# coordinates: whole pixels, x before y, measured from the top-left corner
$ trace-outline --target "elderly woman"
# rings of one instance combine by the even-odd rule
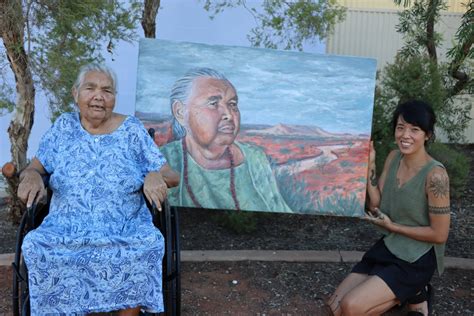
[[[75,314],[120,310],[119,315],[137,315],[141,308],[153,312],[163,311],[161,280],[161,264],[164,248],[163,238],[158,229],[154,227],[142,193],[142,188],[147,199],[158,206],[166,198],[167,187],[177,185],[180,177],[172,171],[142,125],[136,118],[115,113],[116,81],[115,73],[105,66],[90,64],[81,69],[72,91],[79,112],[62,114],[43,137],[36,156],[21,174],[18,194],[29,206],[44,194],[42,175],[50,174],[50,187],[53,193],[49,213],[40,226],[26,235],[22,248],[29,273],[30,301],[32,315]]]
[[[164,155],[172,165],[172,168],[181,172],[180,186],[170,190],[169,195],[170,203],[181,206],[241,210],[287,212],[291,211],[279,191],[267,157],[261,149],[255,146],[234,141],[240,129],[240,114],[236,89],[224,75],[210,68],[196,68],[189,71],[182,77],[176,81],[172,88],[170,100],[173,117],[173,131],[176,141],[167,144],[161,148]]]

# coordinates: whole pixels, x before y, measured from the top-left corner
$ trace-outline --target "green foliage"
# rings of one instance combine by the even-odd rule
[[[0,48],[0,60],[4,60],[5,62],[0,62],[0,116],[12,112],[15,106],[14,99],[14,92],[12,86],[7,84],[7,80],[8,82],[6,71],[9,67],[6,63],[7,58],[5,50]]]
[[[474,81],[472,78],[472,74],[474,67],[474,50],[472,47],[474,40],[474,29],[473,25],[474,17],[474,1],[470,0],[466,5],[467,11],[463,14],[461,24],[455,35],[456,45],[448,51],[447,56],[451,61],[449,67],[449,73],[459,81],[452,84],[452,88],[450,91],[450,95],[457,95],[464,88],[465,93],[471,95],[474,93]]]
[[[446,97],[448,87],[445,86],[445,78],[441,75],[446,65],[437,66],[431,59],[424,56],[414,56],[406,59],[399,55],[394,63],[386,66],[383,72],[383,76],[375,94],[372,135],[377,153],[377,171],[381,172],[385,158],[392,149],[396,148],[393,142],[392,119],[392,114],[396,106],[400,103],[410,99],[423,99],[432,105],[437,117],[437,127],[445,131],[449,140],[454,142],[464,140],[463,132],[471,120],[469,114],[472,105],[468,102],[459,102],[463,97],[457,98],[458,102]]]
[[[307,188],[309,187],[304,180],[297,180],[288,170],[282,170],[284,171],[277,172],[275,176],[278,184],[283,184],[285,185],[280,185],[279,188],[280,193],[287,204],[290,208],[292,210],[299,213],[310,213],[311,210],[314,210],[314,206],[313,199],[317,199],[318,192],[313,192]]]
[[[241,6],[247,9],[253,16],[257,24],[247,36],[252,45],[258,47],[292,49],[302,50],[304,42],[314,43],[318,40],[326,38],[333,29],[335,24],[341,21],[345,18],[345,8],[337,4],[337,0],[297,0],[293,1],[277,0],[269,0],[263,1],[261,8],[250,7],[245,0],[205,0],[204,8],[211,13],[211,19],[227,8],[231,8]]]
[[[431,104],[436,112],[442,111],[443,105],[443,101],[446,95],[443,85],[442,78],[438,69],[437,64],[430,59],[423,55],[416,55],[409,58],[405,58],[401,55],[397,55],[394,63],[385,67],[381,85],[384,90],[385,99],[390,107],[385,110],[393,110],[396,106],[398,102],[404,102],[411,99],[422,99]]]
[[[2,115],[6,113],[9,113],[13,111],[15,105],[12,101],[8,99],[3,96],[3,91],[0,91],[0,115]]]
[[[436,45],[440,43],[441,35],[435,32],[431,33],[427,30],[428,23],[435,23],[439,18],[440,11],[446,7],[445,1],[435,0],[421,0],[417,1],[401,0],[395,0],[394,2],[406,6],[413,4],[408,8],[400,13],[400,21],[397,30],[404,36],[405,44],[396,57],[394,63],[387,65],[379,75],[378,85],[376,90],[373,123],[373,137],[377,154],[377,172],[381,172],[386,155],[394,148],[391,118],[393,111],[398,104],[410,99],[420,99],[429,102],[433,107],[437,117],[437,127],[442,129],[450,142],[461,142],[465,139],[463,133],[471,120],[469,116],[472,105],[469,101],[469,95],[472,91],[472,62],[465,58],[472,55],[472,4],[468,11],[463,17],[463,23],[458,31],[454,45],[447,57],[451,58],[447,63],[439,62],[436,57]],[[464,82],[459,82],[458,78],[453,78],[453,69],[464,71],[461,75],[468,79]],[[431,52],[428,47],[435,48]]]
[[[437,126],[448,132],[448,136],[452,139],[461,139],[463,131],[469,122],[468,114],[470,110],[469,102],[462,105],[457,104],[446,98],[446,90],[441,73],[443,68],[436,65],[431,59],[424,56],[414,56],[407,58],[398,55],[394,63],[386,66],[383,71],[379,86],[376,91],[375,98],[373,125],[373,139],[376,140],[375,145],[379,157],[384,158],[392,147],[389,143],[393,143],[393,134],[391,122],[393,111],[399,103],[412,99],[418,99],[425,100],[433,106],[438,120]],[[377,163],[377,169],[380,170],[379,163]],[[452,124],[454,120],[458,124]]]
[[[298,180],[286,170],[276,173],[276,178],[278,183],[284,183],[285,185],[279,187],[280,192],[289,207],[294,211],[303,214],[315,214],[315,209],[318,214],[328,214],[340,216],[358,216],[362,215],[357,210],[363,210],[361,203],[354,192],[347,195],[343,195],[335,193],[328,197],[321,199],[319,192],[315,192],[314,190],[310,190],[307,184],[304,180]],[[365,178],[360,179],[365,183]],[[326,186],[324,189],[328,189]]]
[[[357,197],[353,192],[347,195],[343,195],[336,193],[330,196],[323,199],[323,201],[317,201],[317,207],[318,211],[323,214],[329,214],[339,216],[359,216],[359,217],[363,215],[363,206]],[[357,212],[361,209],[362,211]]]
[[[256,231],[257,227],[257,222],[258,222],[257,218],[256,213],[252,212],[232,211],[225,211],[225,214],[221,214],[217,213],[215,218],[218,223],[223,226],[239,234],[247,234]]]
[[[474,29],[473,25],[474,17],[474,3],[472,0],[468,3],[466,3],[467,10],[465,14],[463,14],[461,24],[456,33],[455,38],[458,43],[463,43],[470,39],[472,41],[474,38]],[[462,51],[463,47],[462,45],[457,45],[448,51],[447,56],[454,60],[462,60],[464,52]],[[468,52],[466,57],[472,59],[474,58],[474,51],[471,47]]]
[[[467,183],[470,165],[470,159],[467,157],[454,147],[440,143],[434,143],[429,146],[428,151],[435,159],[443,163],[450,178],[450,195],[454,198],[460,198]]]
[[[116,42],[120,40],[131,41],[136,38],[135,29],[140,17],[142,4],[135,0],[127,4],[119,1],[96,1],[92,0],[80,1],[61,1],[47,0],[45,1],[29,1],[24,3],[24,15],[27,21],[25,43],[29,60],[29,65],[34,75],[35,83],[39,85],[47,95],[53,118],[66,111],[71,111],[73,102],[71,89],[79,67],[87,63],[103,61],[102,50],[106,47],[111,53]]]
[[[6,84],[6,80],[5,82],[0,83],[0,115],[1,115],[12,112],[15,106],[15,103],[11,100],[13,100],[13,90],[10,86]]]
[[[426,31],[429,21],[438,22],[440,15],[440,10],[445,10],[447,7],[443,0],[419,0],[413,2],[413,5],[407,10],[402,11],[399,15],[399,23],[396,28],[397,32],[402,33],[405,44],[399,53],[403,56],[408,57],[423,54],[426,47],[424,46],[431,40],[427,37],[431,36]],[[434,32],[433,35],[433,39],[435,46],[440,44],[442,38],[441,34]],[[394,2],[400,4],[400,0]],[[408,2],[405,0],[405,5]]]

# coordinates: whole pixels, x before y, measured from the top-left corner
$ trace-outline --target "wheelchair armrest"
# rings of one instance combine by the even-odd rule
[[[21,171],[19,173],[15,166],[12,162],[8,162],[3,165],[2,169],[2,173],[4,177],[8,180],[12,180],[16,178],[18,182]],[[49,185],[50,174],[41,174],[42,179],[46,189]]]
[[[147,201],[147,206],[148,206],[152,214],[154,221],[158,220],[162,224],[167,215],[168,216],[169,216],[170,208],[169,203],[167,199],[165,199],[165,200],[161,202],[161,212],[158,208],[154,202],[151,207]]]
[[[34,203],[29,207],[27,207],[26,211],[28,224],[30,228],[36,227],[35,226],[35,217],[37,206],[37,205],[38,204]]]
[[[30,229],[35,228],[35,219],[38,211],[41,207],[48,206],[51,193],[49,190],[47,190],[47,194],[46,199],[38,202],[40,203],[35,203],[26,209],[27,224],[29,225]],[[8,162],[3,165],[2,169],[2,173],[7,180],[8,181],[12,181],[17,186],[19,183],[19,177],[20,173],[12,162]],[[41,176],[46,189],[48,188],[49,184],[50,174],[45,174]],[[38,204],[42,205],[40,208]]]

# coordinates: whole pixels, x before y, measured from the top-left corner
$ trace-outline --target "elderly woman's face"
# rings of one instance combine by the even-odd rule
[[[110,77],[101,72],[92,71],[85,74],[83,81],[77,90],[74,91],[74,96],[75,100],[78,105],[81,114],[81,118],[90,121],[106,121],[112,116],[112,112],[115,105],[115,92]]]
[[[226,81],[207,77],[201,77],[194,80],[190,96],[186,102],[184,118],[188,136],[201,147],[224,146],[232,144],[240,128],[240,114],[238,106],[238,100],[235,89]]]

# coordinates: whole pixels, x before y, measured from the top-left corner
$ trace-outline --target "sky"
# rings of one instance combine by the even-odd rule
[[[251,14],[243,8],[228,9],[211,20],[208,13],[202,7],[204,1],[176,0],[162,0],[158,14],[156,31],[158,39],[199,43],[241,46],[250,46],[246,36],[256,24]],[[138,52],[138,42],[133,43],[119,42],[112,56],[104,50],[105,62],[116,71],[118,79],[118,93],[115,111],[124,114],[133,115],[135,111],[135,99]],[[44,95],[37,89],[35,120],[29,141],[28,158],[32,158],[37,150],[39,141],[41,137],[51,124],[49,117],[49,110]],[[12,115],[8,114],[0,117],[0,165],[10,161],[10,144],[7,131]],[[324,53],[325,47],[324,43],[305,45],[303,49],[307,52]],[[259,0],[247,1],[250,5],[259,3]],[[140,37],[144,37],[141,27],[137,30]]]

